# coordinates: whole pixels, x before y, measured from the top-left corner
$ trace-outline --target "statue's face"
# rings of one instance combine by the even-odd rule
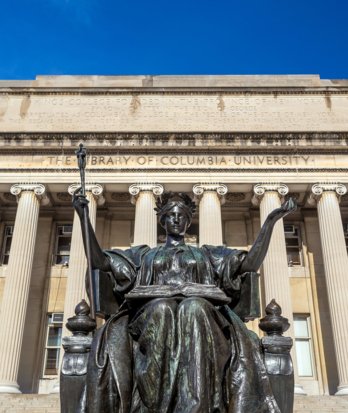
[[[164,223],[164,227],[166,231],[167,235],[184,235],[190,223],[186,213],[176,204],[171,210],[166,213]]]

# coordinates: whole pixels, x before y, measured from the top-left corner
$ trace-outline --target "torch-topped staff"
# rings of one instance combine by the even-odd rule
[[[85,246],[87,262],[87,269],[89,289],[90,309],[90,317],[95,320],[96,316],[95,309],[95,279],[93,275],[91,256],[91,252],[89,230],[88,210],[84,207],[84,225],[82,229],[84,232]],[[86,197],[85,179],[86,157],[87,151],[81,142],[79,148],[76,152],[79,170],[80,171],[81,187],[76,192],[80,192],[80,196]]]

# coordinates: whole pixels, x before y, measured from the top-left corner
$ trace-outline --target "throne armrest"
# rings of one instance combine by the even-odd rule
[[[248,321],[253,320],[261,316],[260,307],[259,282],[259,274],[255,272],[248,272],[244,274],[244,278],[241,287],[240,298],[237,304],[232,310],[244,321]]]
[[[104,272],[100,270],[93,270],[93,275],[95,279],[95,288],[96,286],[95,295],[95,307],[96,313],[100,318],[108,319],[111,315],[116,313],[119,309],[118,298],[113,289],[113,285],[110,274],[108,272]]]

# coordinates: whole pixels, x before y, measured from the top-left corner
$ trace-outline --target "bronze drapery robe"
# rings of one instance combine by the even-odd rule
[[[86,390],[81,402],[80,412],[150,413],[279,413],[259,351],[258,341],[228,306],[216,307],[206,300],[194,297],[183,299],[155,299],[136,309],[130,309],[124,304],[96,334],[89,359]],[[177,275],[186,281],[203,284],[216,284],[232,299],[232,305],[238,302],[243,276],[239,271],[246,252],[220,247],[204,246],[200,248],[186,246],[180,251],[174,251],[172,255],[176,261]],[[168,251],[162,246],[150,250],[146,245],[125,250],[104,251],[110,259],[114,292],[121,303],[125,294],[135,285],[145,285],[160,284],[174,281],[162,280],[167,272]]]

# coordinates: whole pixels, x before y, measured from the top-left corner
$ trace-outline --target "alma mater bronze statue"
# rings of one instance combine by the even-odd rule
[[[191,222],[196,205],[186,194],[165,193],[157,202],[156,210],[160,223],[165,229],[167,236],[165,245],[153,248],[144,245],[133,247],[125,251],[117,250],[102,251],[88,218],[88,202],[83,194],[76,193],[73,199],[73,205],[81,221],[82,227],[88,229],[88,243],[84,234],[85,247],[89,248],[91,269],[100,271],[107,276],[110,287],[106,305],[113,308],[103,326],[95,333],[89,354],[84,389],[80,398],[78,412],[83,413],[280,413],[279,408],[272,392],[268,376],[260,351],[260,340],[244,326],[242,313],[248,311],[239,304],[243,301],[243,287],[248,277],[259,269],[265,257],[275,223],[297,207],[291,198],[268,216],[255,242],[249,252],[231,249],[221,246],[204,246],[200,248],[185,245],[184,236]]]

